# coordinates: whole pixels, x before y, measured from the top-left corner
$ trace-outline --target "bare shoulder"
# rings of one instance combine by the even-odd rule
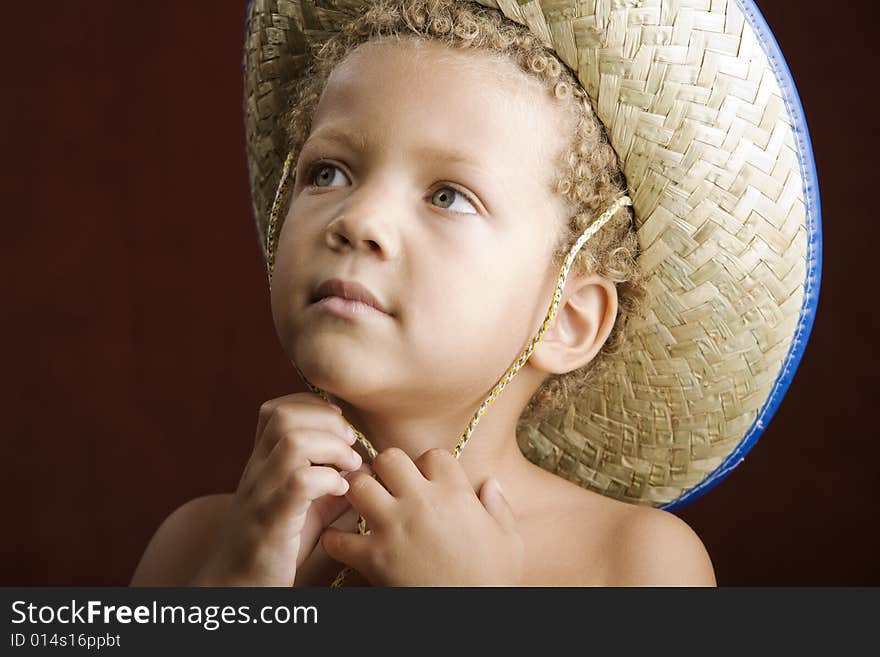
[[[540,501],[531,516],[540,518],[524,528],[534,554],[542,555],[528,581],[539,585],[596,586],[716,586],[713,565],[700,538],[685,522],[673,514],[656,508],[631,504],[602,495],[548,472],[534,470],[532,498]]]
[[[171,513],[158,528],[146,548],[134,572],[130,586],[186,586],[204,562],[208,550],[221,527],[224,516],[233,495],[229,494],[212,494],[190,500]]]
[[[613,558],[609,561],[608,584],[612,586],[717,586],[714,569],[707,551],[701,540],[688,524],[672,513],[651,507],[627,505],[631,510],[621,516],[610,535]]]

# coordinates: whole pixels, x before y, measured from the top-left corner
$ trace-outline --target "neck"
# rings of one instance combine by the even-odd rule
[[[535,467],[522,454],[516,442],[516,425],[523,408],[540,382],[539,374],[526,365],[484,411],[458,458],[476,493],[490,476],[498,479],[511,505],[516,508],[527,501],[517,499],[526,475]],[[402,449],[414,462],[429,449],[440,447],[451,452],[488,392],[478,398],[458,405],[445,404],[441,407],[377,410],[351,404],[342,399],[333,399],[343,410],[344,417],[363,434],[379,453],[393,446]],[[370,459],[364,448],[357,442],[355,448],[367,463]]]

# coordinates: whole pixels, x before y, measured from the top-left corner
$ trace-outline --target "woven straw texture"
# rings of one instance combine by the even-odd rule
[[[708,477],[738,446],[768,399],[792,342],[803,303],[807,255],[807,220],[793,124],[771,64],[737,3],[723,0],[531,0],[479,0],[529,28],[574,71],[590,97],[621,160],[633,201],[641,248],[640,266],[649,273],[652,302],[647,319],[629,322],[627,346],[585,394],[557,416],[521,432],[517,438],[525,456],[542,467],[591,490],[632,503],[660,506],[676,499]],[[285,138],[277,120],[287,101],[282,88],[302,70],[309,41],[325,39],[369,3],[363,0],[254,0],[250,8],[244,60],[247,145],[253,207],[262,248],[268,216],[285,157]]]

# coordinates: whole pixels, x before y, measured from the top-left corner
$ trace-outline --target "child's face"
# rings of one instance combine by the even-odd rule
[[[453,51],[434,41],[420,44],[365,43],[335,69],[321,97],[309,137],[299,155],[289,209],[278,242],[271,296],[274,323],[284,349],[313,384],[352,404],[401,411],[442,403],[445,410],[477,404],[523,349],[542,321],[549,305],[558,270],[549,263],[564,207],[551,192],[551,176],[567,125],[544,92],[511,62],[500,62],[483,53]],[[390,312],[342,318],[311,302],[318,284],[332,278],[356,281],[367,288]],[[348,135],[353,143],[331,138],[331,133]]]

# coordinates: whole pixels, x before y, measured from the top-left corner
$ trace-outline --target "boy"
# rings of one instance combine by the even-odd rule
[[[715,585],[712,565],[699,538],[679,518],[648,505],[681,504],[711,487],[738,464],[771,417],[801,356],[815,309],[819,263],[818,199],[803,116],[777,47],[752,3],[678,3],[457,0],[265,0],[250,5],[245,67],[249,167],[258,231],[269,273],[273,317],[279,340],[310,391],[273,399],[261,406],[253,452],[234,494],[204,496],[177,509],[156,531],[131,584],[283,585]]]
[[[354,568],[346,585],[715,585],[713,568],[701,541],[685,523],[667,512],[612,500],[557,477],[527,460],[517,445],[516,427],[524,408],[548,377],[585,367],[599,353],[613,329],[618,312],[617,285],[594,272],[570,277],[564,290],[556,320],[484,420],[459,462],[450,454],[451,440],[541,321],[560,269],[552,259],[569,210],[552,186],[552,174],[569,137],[570,117],[514,64],[484,53],[456,51],[434,41],[371,41],[356,48],[329,76],[295,167],[295,183],[277,246],[271,306],[277,331],[288,355],[316,386],[332,393],[345,418],[373,439],[379,453],[370,470],[338,412],[313,392],[291,395],[263,404],[254,451],[235,494],[205,496],[182,506],[162,524],[133,576],[132,585],[328,585],[343,564]],[[364,515],[372,534],[354,534],[357,513]]]

